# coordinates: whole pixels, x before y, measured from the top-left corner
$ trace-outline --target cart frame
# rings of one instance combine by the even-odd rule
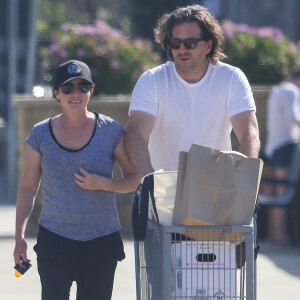
[[[223,299],[223,298],[207,296],[203,298],[201,297],[171,297],[172,276],[170,276],[172,271],[171,250],[171,246],[174,241],[174,234],[185,235],[187,230],[214,231],[218,231],[229,232],[231,236],[237,234],[244,237],[240,240],[240,244],[244,243],[242,253],[244,261],[242,266],[240,266],[240,290],[237,296],[231,297],[226,297],[226,299],[256,300],[256,261],[255,257],[256,239],[256,221],[254,217],[250,225],[222,226],[196,226],[192,227],[184,226],[168,226],[157,223],[151,220],[148,220],[146,237],[145,241],[134,241],[135,257],[136,285],[136,296],[137,300],[152,300],[189,299]],[[147,272],[147,268],[152,268],[154,266],[148,266],[146,261],[143,261],[147,251],[155,251],[158,258],[158,265],[154,268],[158,269],[160,276],[159,280],[162,287],[162,291],[159,298],[154,297],[146,291],[147,287],[146,281],[149,279],[142,278],[143,272]],[[154,240],[155,238],[155,248],[148,249]],[[232,242],[236,242],[236,240],[228,239]],[[222,243],[225,239],[221,239]],[[246,292],[244,296],[244,289]]]

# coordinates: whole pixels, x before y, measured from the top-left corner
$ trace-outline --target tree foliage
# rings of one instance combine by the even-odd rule
[[[253,27],[243,24],[234,24],[229,21],[225,21],[222,25],[225,36],[223,45],[224,51],[228,57],[223,61],[238,67],[244,71],[250,83],[255,84],[272,84],[277,83],[292,73],[294,69],[300,66],[300,45],[295,44],[285,37],[279,28],[269,27]]]
[[[41,59],[40,70],[40,78],[39,83],[44,84],[52,80],[54,71],[60,63],[72,59],[81,60],[88,64],[91,70],[94,81],[96,85],[95,94],[108,94],[129,93],[131,92],[138,77],[147,69],[155,66],[160,63],[160,58],[158,54],[153,51],[153,46],[152,41],[143,39],[131,39],[126,36],[119,30],[111,26],[103,20],[97,19],[91,24],[81,25],[68,22],[63,25],[60,32],[56,32],[52,37],[50,45],[40,47],[40,55]]]
[[[39,37],[45,39],[49,37],[55,32],[59,31],[63,24],[67,22],[71,22],[79,24],[91,24],[95,19],[99,18],[104,20],[115,27],[125,29],[123,24],[127,23],[127,12],[126,3],[129,1],[107,0],[40,0],[38,21],[37,24],[37,29]]]

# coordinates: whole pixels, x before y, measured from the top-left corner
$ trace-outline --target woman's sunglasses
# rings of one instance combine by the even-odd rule
[[[171,49],[179,49],[181,44],[182,43],[183,43],[185,48],[188,49],[195,49],[197,46],[199,41],[203,41],[206,39],[200,38],[188,38],[183,40],[176,38],[172,38],[169,43]]]
[[[93,87],[93,86],[89,84],[84,83],[82,84],[75,85],[71,84],[68,84],[61,86],[61,91],[65,94],[69,94],[75,90],[75,87],[77,87],[79,91],[83,93],[87,93],[91,91]]]

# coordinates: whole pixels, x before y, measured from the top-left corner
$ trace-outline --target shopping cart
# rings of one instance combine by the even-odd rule
[[[239,299],[256,300],[256,262],[255,257],[256,223],[241,226],[205,227],[165,226],[148,219],[146,241],[135,241],[136,285],[137,300],[182,300]]]

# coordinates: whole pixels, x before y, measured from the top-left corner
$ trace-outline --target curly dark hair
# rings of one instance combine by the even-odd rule
[[[172,32],[175,25],[185,23],[198,23],[202,32],[202,37],[207,41],[212,39],[212,47],[211,52],[207,55],[214,65],[221,59],[226,58],[226,55],[222,51],[221,47],[221,43],[224,38],[222,30],[220,25],[217,19],[213,16],[210,13],[205,7],[198,5],[192,5],[185,7],[180,7],[170,13],[166,13],[158,19],[158,23],[154,30],[155,38],[156,42],[160,44],[163,49],[167,52],[168,59],[172,61],[174,60],[172,52],[169,44],[172,37]]]

